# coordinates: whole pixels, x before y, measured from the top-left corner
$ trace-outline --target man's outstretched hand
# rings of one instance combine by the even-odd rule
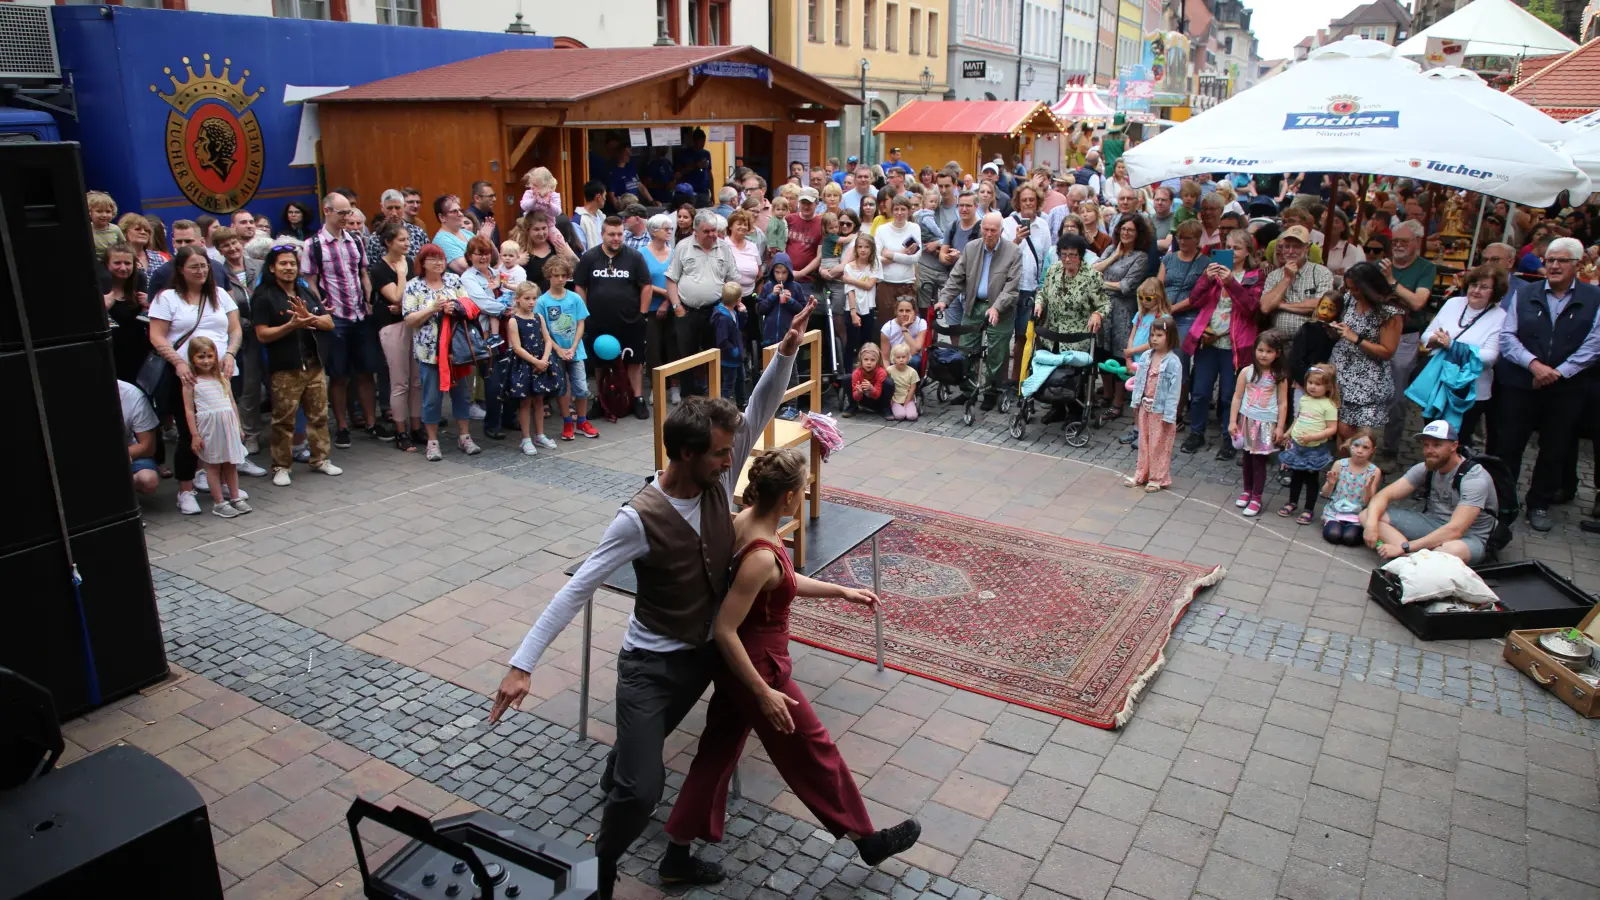
[[[809,318],[815,306],[815,300],[813,297],[803,309],[794,316],[789,329],[779,346],[778,352],[785,356],[790,356],[796,353],[805,334]]]
[[[528,672],[510,666],[494,696],[494,701],[488,719],[489,724],[497,723],[508,708],[520,708],[520,703],[528,693],[530,676]]]

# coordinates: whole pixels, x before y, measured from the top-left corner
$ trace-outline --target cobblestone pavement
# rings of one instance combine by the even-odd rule
[[[925,841],[875,881],[832,881],[823,893],[1021,898],[1312,897],[1594,897],[1599,889],[1600,807],[1593,728],[1503,663],[1499,641],[1420,642],[1365,597],[1371,554],[1322,544],[1318,535],[1275,516],[1245,520],[1231,505],[1238,470],[1204,453],[1178,459],[1173,490],[1150,496],[1118,486],[1133,457],[1108,427],[1068,458],[1001,438],[1003,422],[967,427],[940,410],[912,428],[856,418],[840,422],[850,444],[825,467],[825,483],[1012,525],[1230,570],[1181,620],[1164,669],[1124,730],[1110,733],[795,645],[796,672],[853,769],[877,821],[918,815]],[[192,653],[215,648],[236,619],[271,623],[287,641],[320,642],[365,661],[336,680],[390,677],[481,713],[510,651],[564,579],[560,570],[585,552],[650,467],[647,422],[599,423],[604,437],[523,459],[510,441],[435,465],[371,442],[338,454],[347,475],[332,480],[299,471],[287,490],[249,481],[258,514],[230,522],[174,514],[168,486],[148,512],[151,558],[172,574],[163,601],[188,609]],[[535,673],[527,711],[510,724],[550,737],[577,726],[579,638],[568,628]],[[1590,591],[1600,589],[1600,544],[1566,520],[1547,536],[1518,537],[1507,558],[1540,558]],[[604,591],[596,600],[590,734],[609,738],[615,655],[630,604]],[[405,710],[368,710],[361,696],[296,687],[373,716],[327,725],[351,744],[374,721],[398,730],[359,737],[415,766],[443,747],[406,748]],[[773,814],[809,820],[757,747],[740,766],[751,835]],[[745,850],[765,879],[726,885],[724,895],[791,896],[808,892],[793,856],[759,842]],[[685,771],[704,704],[667,746],[669,768]],[[592,791],[564,808],[575,833],[597,800]],[[414,774],[454,778],[434,769],[472,742],[463,743]],[[278,690],[263,680],[237,686],[247,697]],[[657,838],[632,866],[649,864]]]

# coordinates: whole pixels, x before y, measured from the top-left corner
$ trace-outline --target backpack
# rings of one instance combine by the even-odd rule
[[[1497,508],[1489,511],[1498,520],[1487,542],[1487,548],[1491,553],[1496,552],[1509,544],[1513,537],[1512,526],[1518,515],[1516,500],[1516,481],[1505,462],[1497,457],[1485,454],[1466,457],[1452,478],[1452,488],[1459,497],[1461,482],[1464,476],[1475,467],[1481,467],[1490,477],[1495,488]],[[1428,471],[1420,502],[1425,510],[1427,505],[1432,486],[1433,472]]]
[[[629,414],[633,407],[634,397],[624,363],[625,356],[604,366],[599,377],[598,404],[607,422],[615,422],[620,418]]]

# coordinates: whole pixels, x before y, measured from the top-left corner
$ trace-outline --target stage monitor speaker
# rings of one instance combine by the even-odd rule
[[[127,517],[139,509],[132,487],[110,339],[104,336],[89,341],[38,349],[36,353],[68,530],[75,532]],[[16,515],[0,535],[0,554],[61,538],[41,431],[30,388],[30,372],[24,352],[0,352],[0,383],[17,388],[17,407],[11,417],[9,467],[13,478]]]
[[[33,342],[38,348],[106,335],[110,327],[98,283],[98,269],[80,165],[80,149],[77,143],[0,143],[0,206],[5,214],[0,236],[17,264],[17,276]],[[0,351],[19,351],[23,345],[22,329],[13,293],[14,287],[4,254],[0,254]]]
[[[72,534],[72,552],[82,579],[76,594],[68,572],[66,551],[60,539],[0,557],[0,582],[9,585],[6,601],[0,605],[0,664],[45,686],[54,697],[58,714],[65,720],[167,677],[168,669],[141,521],[137,512],[119,522]],[[78,614],[78,596],[82,598],[83,618]]]
[[[196,789],[172,767],[136,747],[120,744],[88,756],[17,789],[0,794],[0,896],[0,900],[78,900],[101,897],[182,898],[186,900],[220,900],[223,896],[206,805]]]

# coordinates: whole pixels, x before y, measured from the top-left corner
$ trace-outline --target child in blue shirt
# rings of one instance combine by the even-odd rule
[[[737,282],[730,282],[723,285],[720,304],[713,308],[711,318],[716,346],[721,353],[721,383],[722,397],[733,400],[740,409],[744,408],[746,401],[742,343],[744,317],[741,313],[742,290]]]
[[[564,370],[567,390],[562,394],[559,402],[563,420],[562,440],[571,441],[578,432],[589,438],[599,438],[599,433],[587,419],[588,395],[585,364],[586,356],[582,340],[584,324],[588,311],[584,300],[574,292],[565,291],[565,286],[574,273],[572,263],[561,255],[552,255],[544,264],[542,270],[550,286],[536,304],[535,313],[545,333],[545,339],[553,344],[555,356],[554,365]],[[571,408],[576,399],[576,419]]]

